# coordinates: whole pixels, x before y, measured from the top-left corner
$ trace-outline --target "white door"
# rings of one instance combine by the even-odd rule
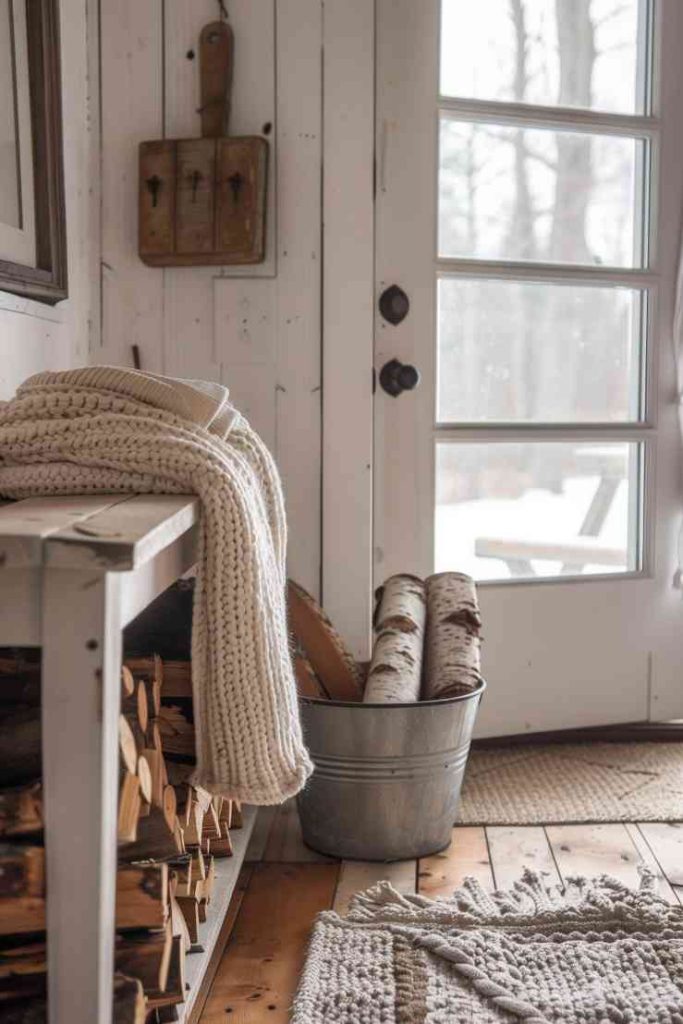
[[[678,537],[681,520],[680,442],[672,324],[683,192],[683,65],[683,3],[675,0],[378,0],[376,266],[378,304],[375,361],[377,373],[393,359],[420,372],[420,385],[395,396],[378,387],[376,397],[375,580],[397,571],[463,570],[477,578],[485,624],[484,667],[490,689],[481,711],[480,734],[491,735],[683,716],[683,608],[678,569]],[[389,293],[380,314],[379,298],[392,284],[404,289],[411,308],[398,324],[402,303]]]

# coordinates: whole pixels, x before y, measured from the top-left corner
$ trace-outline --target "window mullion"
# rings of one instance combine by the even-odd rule
[[[653,436],[653,429],[645,425],[630,423],[621,425],[610,423],[583,424],[505,423],[494,424],[488,423],[470,423],[456,424],[436,423],[433,428],[433,436],[435,441],[488,441],[493,443],[504,441],[517,442],[542,441],[589,441],[636,442],[643,441]]]
[[[660,122],[655,117],[602,113],[569,108],[538,106],[518,103],[461,99],[441,96],[437,101],[440,115],[464,121],[480,121],[531,127],[581,131],[630,137],[639,136],[650,138],[657,134]]]
[[[438,257],[434,263],[437,277],[459,276],[511,280],[523,280],[594,285],[607,285],[646,289],[657,285],[658,275],[649,271],[617,268],[535,262]]]

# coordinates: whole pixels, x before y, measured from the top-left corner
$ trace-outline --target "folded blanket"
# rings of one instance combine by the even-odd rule
[[[192,656],[197,763],[194,781],[213,792],[255,804],[275,804],[299,791],[313,768],[302,741],[288,642],[285,599],[286,526],[280,481],[272,457],[259,437],[228,401],[228,390],[215,383],[176,380],[112,366],[34,375],[20,387],[14,399],[0,404],[0,494],[7,497],[122,492],[196,494],[202,502],[193,623]]]

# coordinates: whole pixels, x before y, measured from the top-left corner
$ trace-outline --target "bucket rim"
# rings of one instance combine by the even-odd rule
[[[428,708],[436,706],[443,706],[471,700],[475,697],[480,697],[487,688],[486,680],[481,679],[479,683],[472,691],[441,699],[410,702],[374,702],[352,701],[336,701],[327,699],[299,696],[299,704],[337,708],[364,709],[382,709],[387,710],[413,708]]]

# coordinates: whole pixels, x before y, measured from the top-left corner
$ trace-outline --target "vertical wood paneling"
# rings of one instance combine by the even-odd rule
[[[215,268],[208,267],[165,268],[160,272],[163,278],[164,324],[164,372],[172,376],[220,380],[220,367],[214,358],[213,280]],[[199,34],[204,24],[217,18],[218,9],[215,0],[164,0],[164,135],[168,138],[191,138],[200,136],[199,99],[199,64],[197,56]],[[188,53],[195,53],[194,59],[188,58]]]
[[[214,333],[213,278],[208,268],[164,268],[161,272],[164,284],[164,373],[174,377],[220,380],[220,365],[214,359]]]
[[[271,124],[271,131],[267,135],[270,150],[268,171],[266,257],[262,264],[247,266],[234,266],[223,268],[222,275],[232,277],[274,277],[276,272],[277,226],[276,194],[279,175],[277,147],[278,135],[276,117],[276,0],[232,0],[229,9],[230,20],[235,36],[235,58],[233,80],[233,98],[229,129],[231,135],[263,135],[266,124]],[[291,56],[281,43],[281,53],[290,75],[297,72]],[[285,4],[287,21],[296,21],[296,0]]]
[[[230,333],[216,333],[222,324],[214,314],[214,278],[220,275],[229,282],[235,268],[194,267],[163,269],[165,322],[164,329],[165,371],[171,375],[224,380],[235,392],[235,400],[239,405],[241,389],[251,409],[255,404],[253,374],[245,373],[242,388],[238,372],[232,382],[230,371]],[[258,134],[266,122],[273,122],[275,98],[275,41],[273,0],[236,0],[230,7],[230,19],[235,35],[235,60],[230,133]],[[203,25],[217,17],[218,9],[214,0],[165,0],[165,42],[164,129],[167,138],[191,138],[200,135],[198,38]],[[273,213],[274,152],[271,152],[270,214],[267,231],[267,250],[270,254],[270,265],[239,269],[253,277],[274,272],[275,219]],[[225,300],[234,308],[242,296],[237,281]],[[274,394],[271,389],[268,414],[271,421],[274,417]],[[274,431],[264,429],[264,440],[272,445]]]
[[[275,451],[275,396],[276,372],[277,293],[275,283],[268,279],[239,279],[215,278],[214,285],[215,347],[221,366],[221,378],[230,390],[231,399],[243,413],[273,451]]]
[[[94,278],[98,275],[97,266],[100,244],[99,224],[94,217],[95,210],[91,207],[90,196],[92,165],[98,143],[97,126],[91,119],[91,110],[97,110],[98,98],[97,82],[89,80],[90,65],[88,27],[88,0],[68,0],[60,6],[60,42],[62,58],[62,105],[68,273],[68,299],[59,306],[64,321],[65,345],[69,350],[66,362],[78,364],[87,361],[89,345],[89,325],[93,313],[92,304],[95,298]],[[46,356],[51,367],[60,367],[48,349]],[[91,41],[96,45],[96,34]]]
[[[277,135],[277,276],[273,279],[255,278],[250,280],[221,276],[214,280],[215,330],[214,350],[232,398],[275,452],[284,483],[289,521],[289,572],[317,596],[320,573],[320,432],[321,428],[320,353],[321,81],[320,47],[322,24],[320,0],[280,0],[277,9],[277,106],[270,137],[272,145]],[[255,130],[247,121],[234,120],[238,131]],[[275,237],[275,223],[271,216],[268,232],[270,240]],[[236,85],[235,107],[243,105]]]
[[[27,307],[38,310],[38,304],[26,303],[18,298],[16,302],[9,300],[10,309],[0,308],[0,398],[10,398],[18,384],[31,374],[46,368],[56,369],[70,365],[72,360],[69,335],[60,312],[49,311],[49,318],[19,311]]]
[[[372,476],[373,400],[371,388],[373,334],[374,228],[373,180],[374,134],[374,4],[364,0],[327,0],[324,6],[324,174],[323,197],[324,219],[323,330],[324,376],[323,419],[323,599],[327,611],[358,657],[367,657],[370,645],[372,540]]]
[[[320,591],[321,524],[321,173],[322,151],[322,6],[319,0],[278,0],[277,36],[278,238],[277,314],[276,451],[284,484],[290,529],[288,555],[290,573],[317,597]]]
[[[132,344],[139,344],[144,367],[172,375],[220,380],[230,388],[232,398],[275,452],[284,482],[290,527],[289,571],[313,593],[319,594],[321,482],[321,228],[322,0],[234,0],[227,6],[236,41],[231,134],[260,134],[269,123],[270,174],[266,262],[254,267],[147,268],[137,257],[137,143],[144,138],[193,138],[200,134],[198,36],[203,25],[219,16],[215,0],[159,0],[140,5],[127,0],[120,5],[105,5],[102,31],[104,152],[104,345],[97,357],[130,366]]]
[[[87,166],[87,209],[89,221],[89,229],[86,233],[88,244],[85,256],[90,289],[86,344],[82,358],[78,358],[78,362],[90,362],[93,352],[99,352],[102,342],[102,138],[100,82],[100,0],[85,0],[87,63],[87,129],[90,137],[86,156]]]
[[[162,0],[118,0],[117,4],[101,3],[101,25],[102,227],[102,347],[92,355],[93,361],[132,366],[131,345],[139,345],[143,368],[158,372],[163,369],[163,279],[158,270],[144,266],[137,254],[138,143],[143,140],[161,137],[163,133],[162,108]]]

